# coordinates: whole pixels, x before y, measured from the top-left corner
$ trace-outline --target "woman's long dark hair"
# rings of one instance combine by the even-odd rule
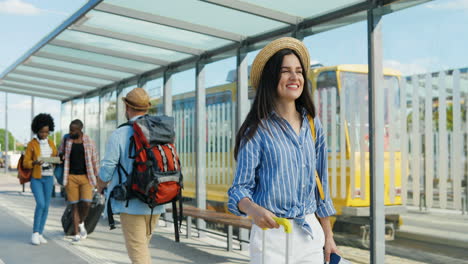
[[[252,106],[245,120],[237,133],[234,154],[235,159],[237,160],[238,151],[245,136],[247,141],[253,137],[257,130],[259,125],[262,126],[261,120],[269,118],[268,117],[275,109],[275,103],[278,97],[277,87],[279,82],[282,64],[284,56],[294,54],[299,60],[301,64],[304,81],[302,94],[295,101],[296,107],[299,112],[301,112],[303,108],[313,117],[315,117],[315,107],[309,89],[309,84],[305,69],[310,65],[302,65],[300,58],[296,52],[290,49],[283,49],[274,54],[267,62],[263,70]]]

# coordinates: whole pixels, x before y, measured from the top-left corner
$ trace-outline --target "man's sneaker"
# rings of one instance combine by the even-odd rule
[[[85,227],[84,223],[80,223],[79,225],[80,235],[82,239],[86,239],[87,237],[87,231]]]
[[[31,243],[34,245],[40,245],[40,240],[39,238],[40,236],[38,232],[34,232],[32,235],[31,239]]]
[[[81,239],[80,235],[75,235],[72,239],[72,244],[79,243]]]
[[[42,233],[40,236],[39,234],[39,240],[41,244],[46,244],[49,242],[43,237]]]

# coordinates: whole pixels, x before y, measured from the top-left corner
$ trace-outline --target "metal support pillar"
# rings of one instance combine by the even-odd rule
[[[34,118],[35,114],[35,97],[33,96],[31,96],[31,123]],[[32,139],[34,135],[34,132],[33,134],[32,129],[30,133],[30,138]]]
[[[375,264],[383,264],[385,259],[385,218],[384,195],[384,173],[383,132],[384,126],[383,79],[382,44],[382,34],[381,30],[382,24],[382,16],[378,12],[378,5],[377,1],[373,1],[374,3],[373,8],[369,9],[367,14],[368,32],[368,50],[369,72],[368,78],[369,84],[368,90],[369,94],[369,124],[370,146],[370,193],[371,197],[370,210],[370,218],[371,234],[370,241],[371,247],[370,258],[370,263]]]
[[[172,76],[170,72],[166,71],[164,74],[163,79],[163,108],[164,114],[168,116],[172,116]],[[168,223],[171,219],[174,221],[176,220],[172,218],[172,214],[165,213],[164,216],[165,222]],[[165,209],[171,208],[171,204],[167,204]],[[189,224],[188,219],[187,220],[187,224]]]
[[[248,70],[247,53],[245,48],[239,48],[237,51],[237,115],[236,130],[237,132],[244,121],[249,111],[250,107],[250,103],[248,97]]]
[[[101,135],[102,135],[101,131],[102,117],[101,96],[101,94],[102,93],[98,92],[98,121],[97,128],[98,134],[97,136],[99,140],[98,146],[98,150],[99,156],[102,158],[104,156],[103,151],[101,151],[101,144],[102,139]],[[62,132],[63,130],[63,125],[62,127]],[[62,137],[64,136],[62,133]]]
[[[168,116],[172,116],[172,110],[173,112],[172,103],[172,75],[170,72],[166,71],[164,74],[163,83],[164,81],[163,92],[163,100],[164,114]]]
[[[250,104],[248,96],[248,69],[247,52],[245,46],[243,49],[242,47],[237,50],[237,114],[236,131],[238,131],[245,119],[248,113],[250,108]],[[248,247],[248,242],[242,242],[242,240],[248,241],[249,237],[249,229],[239,228],[239,240],[241,240],[240,244],[240,249],[245,251]]]
[[[145,76],[141,76],[138,80],[137,83],[137,87],[139,87],[145,89],[145,87],[147,83],[147,76],[143,75]]]
[[[4,143],[5,151],[4,161],[5,169],[5,176],[8,172],[8,164],[9,160],[8,155],[8,147],[9,143],[8,138],[8,94],[9,93],[5,92],[5,133]]]
[[[249,229],[241,228],[239,228],[239,234],[240,246],[240,250],[243,251],[248,249],[249,243],[243,241],[249,241]]]
[[[197,208],[206,209],[206,175],[205,171],[206,163],[206,116],[205,75],[205,66],[201,62],[197,62],[196,67],[196,141],[195,139],[196,146],[196,200]],[[201,231],[206,229],[206,223],[202,218],[197,218],[197,227],[199,231],[200,237],[204,237],[204,232]]]
[[[191,239],[192,237],[192,218],[191,216],[187,216],[187,221],[186,219],[187,225],[187,239]]]
[[[125,82],[121,82],[115,87],[116,97],[116,104],[115,102],[117,116],[115,121],[116,123],[116,128],[122,123],[127,122],[125,115],[126,104],[122,102],[121,97],[126,96],[126,93],[124,96],[122,93],[125,88],[126,88],[126,84]],[[120,122],[119,118],[122,111],[124,118],[124,119]],[[73,121],[73,116],[72,119]]]
[[[232,251],[233,245],[232,247],[233,241],[233,227],[232,225],[228,225],[227,243],[227,251]]]

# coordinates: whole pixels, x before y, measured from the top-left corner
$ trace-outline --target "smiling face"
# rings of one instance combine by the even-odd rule
[[[283,102],[287,102],[294,101],[299,98],[303,91],[304,81],[303,70],[300,63],[299,59],[294,54],[284,55],[282,62],[277,90],[278,94],[278,101]]]

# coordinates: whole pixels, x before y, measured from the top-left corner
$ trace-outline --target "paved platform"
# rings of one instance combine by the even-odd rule
[[[410,238],[416,240],[425,241],[429,239],[436,239],[438,243],[448,245],[462,247],[466,248],[468,251],[468,214],[463,215],[461,211],[438,209],[433,209],[421,210],[417,207],[407,207],[407,212],[403,216],[403,224],[397,233],[397,237]]]
[[[30,240],[35,203],[28,185],[24,194],[15,176],[0,174],[0,217],[1,221],[0,230],[0,264],[45,263],[49,264],[62,263],[78,264],[85,263],[115,263],[119,264],[130,263],[125,247],[122,234],[120,228],[110,231],[105,220],[101,220],[93,234],[77,245],[71,243],[71,237],[64,236],[60,222],[60,218],[65,207],[65,201],[59,197],[52,199],[49,216],[44,234],[49,241],[47,245],[34,246],[30,244]],[[181,235],[181,243],[175,243],[172,227],[161,220],[157,228],[150,245],[154,263],[248,263],[248,251],[238,251],[239,245],[234,243],[235,250],[231,252],[226,252],[226,238],[218,235],[209,234],[202,238],[197,238],[195,232],[192,239],[187,239]],[[351,247],[339,246],[343,256],[355,263],[369,263],[369,251]],[[417,261],[391,255],[387,255],[385,263],[415,264],[420,263],[468,263],[468,261],[452,258],[433,258],[435,262]],[[183,231],[185,235],[185,227]]]

